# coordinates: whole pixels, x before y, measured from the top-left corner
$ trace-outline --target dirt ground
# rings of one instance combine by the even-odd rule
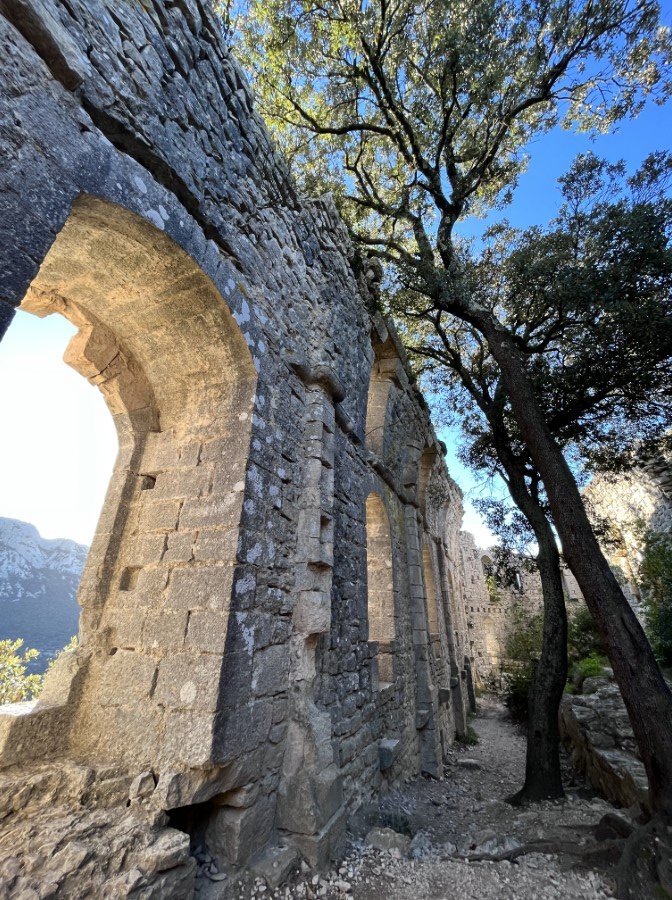
[[[514,808],[504,800],[522,786],[525,757],[525,740],[497,700],[481,699],[479,712],[471,723],[480,741],[474,746],[454,745],[443,779],[417,778],[386,795],[377,807],[368,808],[349,840],[348,851],[341,865],[325,876],[299,872],[285,885],[271,890],[264,881],[230,884],[228,896],[243,900],[256,897],[302,900],[355,898],[359,900],[572,900],[600,900],[613,897],[613,870],[622,846],[615,840],[595,838],[594,828],[606,813],[629,816],[597,796],[567,770],[567,799]]]

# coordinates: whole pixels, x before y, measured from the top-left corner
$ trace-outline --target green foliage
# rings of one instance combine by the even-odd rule
[[[27,665],[39,656],[39,651],[32,649],[21,650],[24,644],[23,639],[11,640],[0,640],[0,705],[5,704],[37,699],[41,693],[46,675],[51,671],[59,659],[65,654],[76,650],[78,643],[78,636],[73,636],[65,647],[49,661],[45,675],[27,674]]]
[[[39,693],[42,686],[42,676],[34,674],[27,674],[27,664],[39,656],[39,651],[32,649],[21,650],[25,641],[21,639],[0,641],[0,705],[34,699]]]
[[[75,651],[79,645],[77,635],[73,635],[66,645],[49,661],[45,675],[49,673],[64,655]]]
[[[672,535],[648,532],[645,536],[642,560],[640,566],[640,585],[643,594],[648,636],[659,663],[665,668],[672,667]]]
[[[669,91],[664,67],[670,41],[667,29],[660,27],[660,6],[652,1],[606,0],[594,4],[573,0],[494,0],[370,3],[359,0],[325,0],[319,4],[300,0],[232,0],[219,4],[232,46],[252,75],[261,111],[308,191],[331,191],[362,242],[382,240],[397,259],[419,248],[425,236],[467,213],[479,213],[505,199],[528,162],[525,150],[533,138],[559,124],[586,130],[607,130],[618,120],[638,112],[647,96],[665,97]]]
[[[506,647],[507,661],[505,670],[506,682],[504,701],[516,721],[525,721],[527,717],[529,689],[533,681],[537,662],[540,656],[543,638],[543,615],[527,616],[522,605],[514,608],[512,626]],[[609,664],[604,654],[604,646],[588,610],[584,607],[579,609],[569,620],[568,637],[568,654],[570,662],[570,677],[567,692],[580,691],[585,678],[601,674]]]
[[[586,606],[582,606],[568,618],[568,653],[570,664],[593,654],[603,655],[607,652],[603,641],[596,627],[592,616]]]
[[[478,744],[480,739],[473,727],[469,725],[467,728],[466,733],[462,735],[458,735],[456,739],[459,742],[467,746],[474,746]]]
[[[512,624],[506,645],[506,652],[507,658],[517,664],[523,664],[540,656],[543,639],[543,614],[541,613],[531,616],[527,613],[523,604],[517,604],[512,611]]]
[[[488,574],[485,578],[485,582],[489,597],[491,603],[496,603],[500,601],[501,597],[499,590],[499,585],[497,579],[494,574]]]
[[[543,636],[543,615],[529,616],[523,605],[519,604],[512,611],[512,625],[506,645],[507,662],[505,667],[506,685],[504,696],[504,701],[514,721],[522,722],[527,719],[529,690],[534,678],[536,667],[541,651]]]
[[[513,720],[517,722],[523,722],[527,720],[528,714],[528,701],[529,691],[535,675],[536,663],[531,660],[507,671],[506,685],[504,700]]]
[[[607,658],[597,653],[593,652],[584,658],[577,660],[571,668],[570,675],[570,681],[576,693],[581,693],[585,679],[602,675],[609,664]]]

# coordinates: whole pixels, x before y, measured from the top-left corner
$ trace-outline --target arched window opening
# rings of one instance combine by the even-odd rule
[[[428,628],[430,640],[435,649],[436,655],[441,655],[440,631],[439,620],[438,597],[437,587],[432,558],[431,548],[425,543],[422,556],[423,560],[423,573],[427,606]]]
[[[44,703],[36,707],[50,752],[69,753],[80,759],[112,760],[159,770],[208,765],[211,760],[218,697],[228,623],[257,373],[245,341],[222,295],[189,255],[154,225],[116,205],[85,195],[78,198],[24,298],[22,308],[41,317],[57,312],[78,328],[66,351],[66,361],[100,390],[117,427],[119,452],[79,589],[81,611],[77,665],[48,675],[44,691],[67,707],[55,718]]]
[[[371,493],[366,502],[367,572],[369,640],[378,642],[378,675],[380,684],[393,682],[393,658],[396,629],[390,523],[383,501],[379,495]]]
[[[389,400],[393,385],[399,383],[399,372],[401,364],[393,344],[389,340],[384,344],[376,344],[374,348],[376,354],[370,377],[367,408],[365,443],[368,449],[372,451],[382,458],[384,451],[385,429],[387,422]]]
[[[114,425],[99,391],[92,388],[63,362],[62,355],[77,329],[59,315],[43,321],[20,310],[0,344],[0,418],[6,438],[0,445],[0,641],[25,642],[17,652],[21,657],[29,647],[40,654],[28,662],[26,675],[43,675],[49,664],[78,632],[80,610],[76,594],[119,446]],[[40,685],[20,678],[0,696],[0,701],[12,702],[34,697]]]

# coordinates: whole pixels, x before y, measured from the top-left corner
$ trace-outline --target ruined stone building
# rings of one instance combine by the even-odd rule
[[[507,658],[507,644],[510,637],[517,631],[525,627],[530,619],[543,613],[543,596],[540,576],[536,568],[528,566],[523,560],[514,558],[509,561],[509,578],[499,577],[491,557],[477,550],[475,554],[483,576],[480,581],[474,577],[475,589],[467,596],[466,603],[467,614],[473,623],[474,643],[471,654],[479,661],[479,670],[492,678],[494,686],[499,685],[499,676]],[[570,617],[584,604],[583,596],[576,580],[563,560],[561,564],[561,576],[567,612]]]
[[[16,306],[42,317],[57,312],[78,327],[66,360],[103,392],[119,434],[120,450],[80,589],[80,645],[50,673],[41,700],[0,709],[0,897],[25,895],[36,884],[69,897],[189,897],[193,888],[195,843],[207,845],[222,869],[303,860],[320,867],[337,851],[349,816],[364,803],[411,773],[440,773],[443,753],[463,730],[477,672],[478,625],[469,619],[466,596],[478,588],[460,532],[463,505],[396,336],[375,311],[376,268],[356,256],[329,197],[309,201],[299,196],[252,105],[250,90],[224,45],[208,4],[199,0],[145,0],[120,6],[110,0],[1,0],[0,5],[0,314],[6,327]]]

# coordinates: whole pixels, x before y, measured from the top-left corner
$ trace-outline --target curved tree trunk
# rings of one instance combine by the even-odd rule
[[[648,774],[652,809],[672,819],[672,695],[664,680],[644,632],[600,549],[587,516],[578,487],[562,453],[547,425],[514,340],[488,313],[471,309],[468,317],[486,339],[501,371],[502,381],[509,397],[513,412],[532,459],[544,482],[553,519],[562,543],[564,556],[575,576],[598,628],[605,640],[611,664],[628,712],[643,763]]]

